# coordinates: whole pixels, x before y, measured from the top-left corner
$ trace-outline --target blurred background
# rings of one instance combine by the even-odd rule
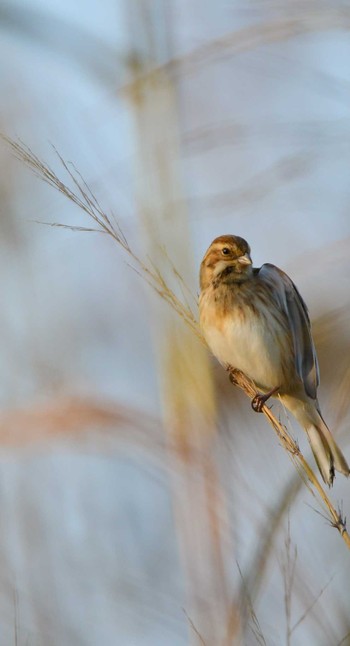
[[[338,533],[330,527],[264,418],[253,413],[247,398],[228,383],[227,377],[173,310],[131,269],[129,256],[108,236],[47,227],[36,221],[90,227],[90,217],[65,197],[36,178],[3,144],[0,148],[0,386],[0,646],[160,646],[253,644],[331,646],[350,643],[350,559]],[[199,262],[213,237],[230,232],[248,239],[256,266],[272,261],[289,273],[309,305],[320,362],[322,411],[346,455],[350,457],[349,403],[350,143],[350,5],[342,1],[311,1],[97,0],[0,0],[1,97],[0,130],[8,136],[21,139],[69,185],[73,186],[53,147],[78,169],[107,214],[113,213],[136,256],[158,267],[173,291],[196,312]],[[346,516],[350,511],[349,481],[338,475],[330,497]],[[310,456],[305,436],[275,403],[273,408]]]

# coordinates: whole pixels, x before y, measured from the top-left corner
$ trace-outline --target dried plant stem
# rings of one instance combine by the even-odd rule
[[[73,185],[73,189],[66,185],[55,173],[52,169],[35,155],[26,145],[19,141],[14,141],[4,135],[0,135],[10,147],[15,156],[27,166],[37,176],[60,192],[85,212],[95,224],[94,228],[56,224],[52,225],[78,231],[90,231],[99,232],[109,235],[129,256],[134,262],[134,268],[159,296],[168,303],[178,316],[180,316],[196,336],[205,344],[197,320],[187,303],[182,301],[174,292],[167,283],[159,269],[152,264],[146,264],[130,247],[119,225],[115,220],[108,217],[101,207],[85,181],[75,167],[67,164],[56,150],[56,154]],[[340,510],[336,510],[314,472],[305,459],[298,445],[286,429],[275,417],[269,408],[265,404],[262,411],[275,431],[283,447],[291,457],[305,484],[313,495],[317,494],[326,513],[325,517],[339,532],[346,545],[350,550],[350,537],[346,529],[346,523]],[[231,381],[245,392],[251,400],[256,394],[256,389],[253,383],[241,372],[231,369],[230,374]]]
[[[277,435],[282,445],[287,451],[296,465],[301,477],[306,476],[305,482],[309,489],[314,494],[314,489],[321,500],[328,516],[326,517],[330,524],[338,530],[348,548],[350,549],[350,537],[346,529],[346,524],[340,512],[336,510],[314,472],[304,457],[297,443],[292,437],[286,428],[276,418],[271,411],[268,406],[264,405],[262,411],[270,423]],[[247,396],[251,399],[256,395],[256,389],[251,381],[241,372],[231,368],[229,371],[231,382],[245,392]],[[309,487],[308,480],[315,489]]]
[[[293,587],[295,575],[297,556],[297,550],[296,546],[292,546],[290,531],[290,523],[288,518],[288,529],[285,541],[286,554],[284,562],[282,565],[282,569],[284,584],[284,597],[286,620],[286,646],[291,646],[291,634],[292,630],[291,625],[292,599]]]
[[[81,209],[93,222],[95,226],[89,227],[58,223],[38,222],[45,225],[82,232],[92,232],[106,234],[126,252],[133,263],[132,269],[140,274],[143,278],[160,297],[169,304],[186,323],[198,337],[201,337],[197,321],[189,305],[181,300],[169,287],[161,271],[150,262],[145,261],[138,257],[127,241],[117,221],[113,216],[109,216],[102,208],[83,177],[73,164],[65,161],[53,145],[54,151],[62,166],[72,187],[60,179],[47,163],[43,162],[29,147],[19,140],[15,141],[0,133],[0,137],[8,144],[14,156],[27,166],[37,177],[58,191]],[[182,285],[182,279],[180,273],[171,267],[178,284]]]
[[[248,26],[231,32],[202,45],[185,54],[176,56],[162,64],[154,65],[149,65],[146,69],[142,69],[137,59],[132,59],[129,64],[134,67],[134,78],[118,89],[125,93],[135,91],[139,85],[141,81],[151,81],[154,76],[162,72],[166,72],[170,75],[180,76],[193,74],[198,68],[207,67],[218,59],[229,58],[246,51],[254,50],[267,43],[276,43],[290,39],[299,35],[333,29],[349,29],[350,17],[348,8],[314,6],[314,3],[310,3],[306,15],[300,15]]]

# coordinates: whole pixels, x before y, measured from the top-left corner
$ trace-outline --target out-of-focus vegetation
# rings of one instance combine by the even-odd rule
[[[68,186],[85,200],[85,214],[66,198],[67,190],[51,181],[63,195],[39,182],[2,147],[1,214],[1,412],[0,416],[2,517],[0,543],[2,568],[0,622],[4,644],[207,644],[346,644],[350,628],[349,553],[339,536],[317,513],[320,509],[263,418],[252,413],[247,399],[229,384],[226,373],[210,359],[195,334],[197,269],[203,252],[215,235],[232,232],[248,238],[256,263],[274,262],[290,273],[310,307],[321,365],[323,413],[348,454],[349,260],[349,186],[344,169],[348,164],[349,12],[343,4],[285,3],[210,4],[194,1],[104,3],[94,5],[2,5],[3,97],[0,128],[12,138],[19,135],[38,156],[38,172],[43,173],[41,158],[49,160],[48,178],[61,175],[61,163],[47,141],[54,142],[66,165]],[[349,483],[338,475],[331,497],[344,519],[348,513]],[[273,411],[308,453],[304,436],[275,404]],[[117,237],[78,232],[102,223],[91,223],[89,208]],[[33,221],[65,224],[77,230],[43,227]],[[150,281],[157,294],[140,280],[139,271]],[[180,318],[163,300],[183,310]],[[124,259],[112,239],[124,246]]]

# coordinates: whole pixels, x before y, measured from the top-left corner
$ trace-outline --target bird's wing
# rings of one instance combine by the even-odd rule
[[[258,271],[259,278],[269,286],[274,293],[281,307],[287,315],[294,346],[296,372],[302,381],[307,395],[314,399],[316,399],[319,382],[319,371],[317,358],[311,332],[310,321],[306,305],[293,282],[282,270],[271,264],[264,264]]]

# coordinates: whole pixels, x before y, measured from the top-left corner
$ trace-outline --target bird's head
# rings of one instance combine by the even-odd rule
[[[251,277],[252,273],[252,261],[250,255],[250,248],[247,242],[241,237],[230,235],[224,235],[215,239],[211,244],[204,256],[200,269],[200,286],[202,290],[206,288],[211,284],[215,282],[232,283],[238,283],[243,282]]]

